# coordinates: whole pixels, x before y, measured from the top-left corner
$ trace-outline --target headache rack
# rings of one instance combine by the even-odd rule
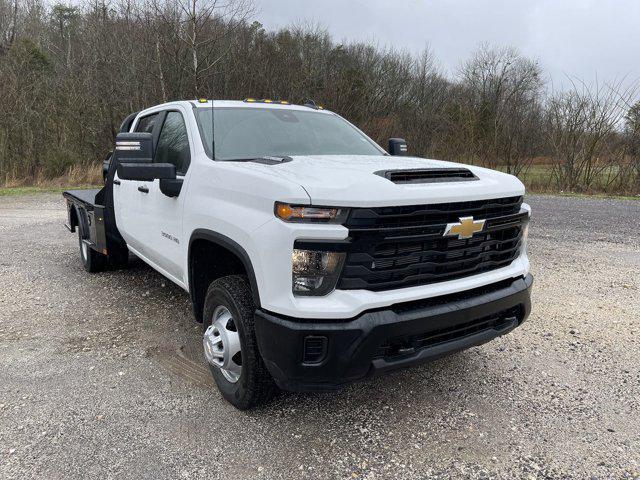
[[[522,196],[446,204],[352,209],[345,224],[349,231],[346,260],[337,288],[346,290],[353,289],[364,289],[378,291],[403,288],[457,279],[505,267],[512,263],[520,255],[523,228],[528,220],[528,213],[521,210]],[[467,239],[461,239],[456,236],[443,236],[448,223],[458,222],[462,218],[472,216],[477,220],[486,220],[483,230]]]

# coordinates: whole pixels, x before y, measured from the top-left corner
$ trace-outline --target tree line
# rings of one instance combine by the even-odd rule
[[[130,113],[165,101],[196,98],[239,99],[248,97],[285,99],[299,104],[310,98],[347,118],[384,146],[388,137],[406,137],[412,154],[482,165],[520,175],[535,189],[640,194],[640,105],[635,87],[584,83],[570,78],[570,87],[554,92],[539,64],[513,48],[482,45],[451,74],[444,74],[430,48],[417,55],[361,42],[337,43],[325,30],[313,25],[298,25],[269,32],[256,20],[251,0],[83,0],[71,6],[34,0],[0,0],[0,185],[63,176],[71,170],[94,168],[111,148],[121,120]]]

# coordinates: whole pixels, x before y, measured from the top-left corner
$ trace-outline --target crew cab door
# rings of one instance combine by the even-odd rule
[[[143,213],[143,193],[137,189],[143,185],[142,181],[120,179],[116,172],[113,188],[115,216],[118,229],[127,244],[136,254],[145,259],[147,252],[147,248],[144,242],[144,227],[141,221]],[[161,111],[138,117],[132,132],[151,133],[154,137],[154,149],[157,144],[157,138],[161,121]]]
[[[145,226],[143,234],[144,241],[147,246],[148,258],[155,266],[183,284],[187,284],[187,272],[183,272],[183,258],[188,242],[183,237],[183,212],[187,177],[191,161],[191,139],[185,118],[185,113],[177,108],[162,112],[162,118],[153,162],[160,163],[170,163],[176,166],[176,177],[183,180],[182,191],[175,197],[166,196],[160,189],[160,180],[155,180],[151,182],[144,182],[144,186],[149,189],[142,201],[143,222]]]
[[[183,249],[182,228],[183,210],[186,185],[185,179],[191,162],[191,144],[184,113],[178,106],[173,108],[149,114],[138,119],[133,131],[153,133],[154,142],[154,163],[171,163],[176,166],[177,178],[183,179],[183,187],[178,196],[170,197],[160,192],[160,180],[140,181],[120,179],[120,185],[114,187],[114,197],[116,209],[116,221],[123,237],[136,255],[169,278],[182,286],[186,285],[186,274],[182,266]]]

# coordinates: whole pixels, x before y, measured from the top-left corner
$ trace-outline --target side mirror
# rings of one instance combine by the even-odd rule
[[[110,151],[107,155],[105,159],[103,160],[102,169],[103,181],[106,182],[111,164],[112,158],[114,152]]]
[[[401,138],[389,138],[389,146],[388,151],[390,155],[395,156],[406,156],[408,153],[407,144],[405,140]]]
[[[117,172],[120,179],[127,180],[150,181],[157,179],[176,179],[176,173],[175,165],[168,163],[153,163],[153,136],[149,133],[119,133],[116,137],[115,159],[117,163]]]
[[[153,136],[149,133],[119,133],[116,137],[115,158],[118,163],[149,163],[153,162]]]
[[[176,170],[175,165],[168,163],[125,163],[119,162],[117,166],[117,171],[119,179],[127,180],[150,181],[157,179],[176,179]]]

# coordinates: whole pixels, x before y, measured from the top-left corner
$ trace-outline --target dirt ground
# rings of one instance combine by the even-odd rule
[[[368,478],[640,478],[640,202],[543,196],[528,197],[534,213],[529,246],[535,279],[532,317],[520,329],[488,344],[416,368],[358,383],[334,394],[281,394],[268,407],[241,413],[222,400],[213,385],[201,355],[200,327],[193,320],[188,295],[137,260],[126,270],[90,275],[81,268],[76,237],[64,230],[65,207],[60,195],[0,197],[0,478],[132,478],[256,478]]]

